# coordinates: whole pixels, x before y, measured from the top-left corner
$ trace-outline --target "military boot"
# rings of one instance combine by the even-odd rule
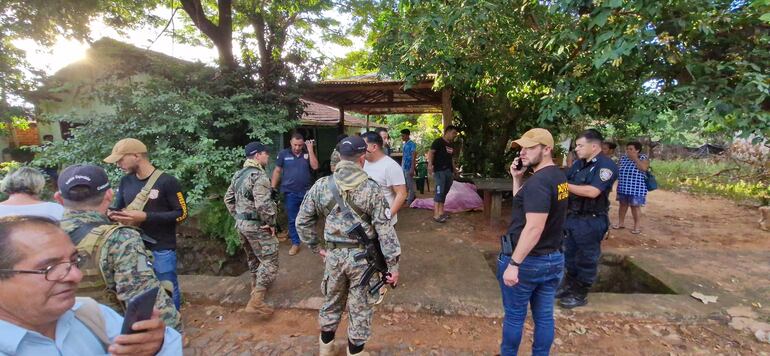
[[[363,350],[357,353],[351,353],[349,349],[347,348],[346,347],[347,352],[347,356],[368,356],[370,355],[368,352],[364,351]]]
[[[587,297],[589,286],[578,281],[574,281],[574,289],[567,295],[560,299],[559,304],[562,308],[569,309],[586,305],[587,303]]]
[[[251,297],[246,307],[242,310],[247,313],[254,313],[258,315],[258,316],[267,317],[271,316],[274,311],[271,307],[264,303],[264,299],[266,291],[265,289],[259,290],[253,289],[251,295]]]
[[[319,336],[319,343],[320,347],[319,352],[319,356],[332,356],[336,355],[338,351],[333,339],[328,343],[324,343],[320,335]]]

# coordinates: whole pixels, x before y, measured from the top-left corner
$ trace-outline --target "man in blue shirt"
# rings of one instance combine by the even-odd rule
[[[93,355],[109,353],[115,355],[182,355],[181,335],[175,330],[165,327],[159,316],[159,310],[154,310],[151,319],[134,323],[132,327],[134,334],[121,335],[123,318],[114,311],[87,298],[76,301],[75,293],[83,275],[79,268],[82,258],[66,233],[60,229],[55,221],[40,217],[19,216],[0,219],[0,355]]]
[[[416,185],[415,181],[416,157],[417,155],[415,142],[410,139],[410,129],[403,129],[401,132],[401,138],[404,143],[402,150],[403,155],[402,160],[402,168],[404,172],[408,194],[406,203],[409,207],[416,197]]]
[[[601,242],[609,227],[608,211],[609,207],[609,193],[617,176],[617,167],[613,161],[602,153],[602,136],[597,130],[589,129],[581,134],[576,141],[575,151],[579,159],[571,166],[567,175],[569,194],[569,206],[565,229],[564,253],[565,257],[565,278],[557,295],[561,307],[569,309],[587,304],[587,294],[596,279],[601,249]]]
[[[275,162],[276,166],[272,175],[272,188],[277,190],[280,182],[280,191],[284,193],[284,203],[288,218],[288,228],[292,246],[289,251],[289,255],[295,255],[299,252],[300,240],[295,227],[295,221],[305,194],[312,184],[312,171],[318,169],[319,165],[314,146],[314,140],[305,141],[303,136],[299,133],[294,133],[290,141],[290,148],[280,151]]]

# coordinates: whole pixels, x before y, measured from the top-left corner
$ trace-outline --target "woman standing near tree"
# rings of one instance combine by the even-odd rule
[[[620,158],[617,194],[617,199],[620,203],[619,210],[619,221],[617,225],[612,225],[612,229],[623,229],[624,225],[625,217],[629,207],[631,208],[634,224],[631,234],[637,234],[641,233],[641,207],[645,205],[647,192],[646,179],[646,173],[649,168],[650,163],[646,155],[640,153],[642,146],[640,142],[629,142],[626,146],[626,154]]]

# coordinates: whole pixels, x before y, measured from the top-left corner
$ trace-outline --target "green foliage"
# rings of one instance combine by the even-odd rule
[[[501,155],[488,155],[502,149],[500,145],[530,127],[541,126],[568,137],[587,127],[612,128],[625,136],[632,134],[661,137],[673,142],[708,135],[732,136],[735,132],[766,137],[770,132],[770,43],[769,28],[760,19],[769,9],[766,1],[754,2],[701,0],[559,1],[512,0],[468,1],[459,6],[452,2],[402,0],[395,11],[382,12],[374,26],[372,62],[379,63],[382,73],[413,80],[437,74],[436,87],[452,86],[455,94],[453,106],[459,114],[459,123],[466,135],[465,164],[471,171],[494,174],[504,172],[506,163]]]
[[[193,213],[196,217],[203,232],[208,236],[224,240],[226,247],[227,254],[234,255],[237,249],[241,247],[241,241],[235,226],[235,221],[230,215],[221,199],[217,200],[211,200],[207,201],[198,208]]]
[[[698,160],[692,159],[688,160],[658,161],[654,160],[651,164],[659,184],[663,189],[721,196],[741,202],[749,202],[753,204],[766,205],[770,202],[770,184],[766,181],[751,179],[752,167],[742,163],[723,161]]]
[[[368,51],[362,50],[357,51],[350,51],[345,57],[334,59],[331,64],[323,68],[319,76],[324,79],[337,79],[346,78],[368,74],[375,72],[377,67],[368,62],[370,55]]]
[[[63,142],[57,142],[46,148],[36,160],[36,164],[44,166],[66,165],[85,162],[98,163],[109,154],[113,144],[124,137],[134,137],[147,144],[153,164],[178,178],[186,193],[190,205],[200,204],[210,196],[223,194],[231,177],[242,161],[242,146],[250,140],[257,139],[270,143],[275,136],[286,131],[295,125],[297,102],[288,100],[282,101],[272,95],[240,85],[238,81],[209,81],[211,71],[205,70],[174,73],[166,78],[157,78],[144,83],[135,83],[125,86],[110,86],[92,94],[101,102],[114,108],[114,112],[72,112],[49,118],[82,125],[73,129],[71,138]],[[113,177],[120,176],[119,170],[109,167]]]

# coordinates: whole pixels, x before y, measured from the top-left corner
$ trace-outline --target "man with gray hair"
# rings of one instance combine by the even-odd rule
[[[85,273],[79,268],[84,261],[71,241],[53,220],[32,216],[0,217],[0,354],[5,355],[35,356],[40,355],[92,355],[109,353],[113,355],[182,355],[181,335],[170,328],[166,328],[159,316],[158,310],[154,310],[151,319],[132,324],[133,334],[121,335],[123,318],[111,309],[88,298],[76,298],[75,293]]]
[[[60,220],[62,216],[64,209],[61,205],[54,203],[41,201],[40,196],[44,189],[45,185],[45,176],[36,168],[24,166],[17,169],[11,172],[4,178],[0,184],[0,191],[8,195],[8,199],[0,203],[0,217],[4,216],[21,215],[30,215],[47,217],[56,220]]]

